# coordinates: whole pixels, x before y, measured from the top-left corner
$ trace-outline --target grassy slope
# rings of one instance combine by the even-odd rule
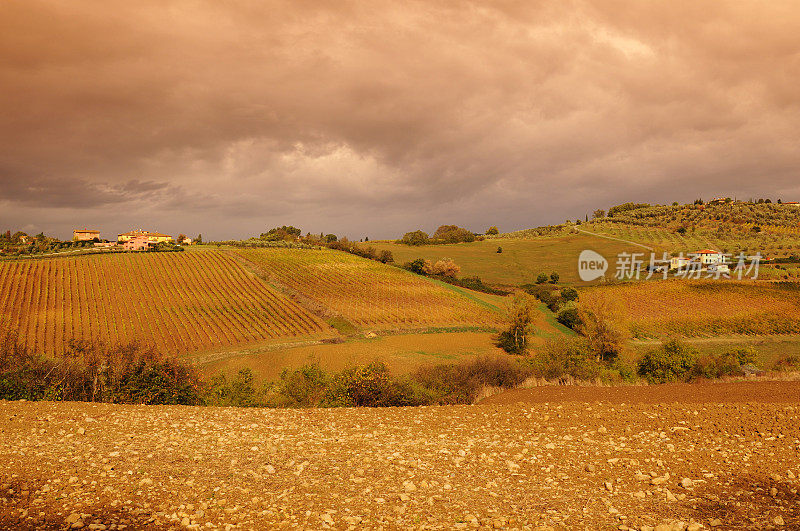
[[[578,255],[585,249],[592,249],[607,257],[612,262],[619,252],[641,252],[642,249],[625,243],[574,233],[555,236],[526,239],[496,239],[449,245],[408,246],[391,242],[370,242],[364,245],[371,245],[377,249],[392,251],[396,263],[403,263],[420,257],[433,261],[451,257],[461,268],[461,276],[479,276],[484,282],[500,285],[517,285],[534,282],[539,273],[557,271],[565,283],[578,283],[577,266]],[[503,253],[496,253],[498,246],[502,247]]]

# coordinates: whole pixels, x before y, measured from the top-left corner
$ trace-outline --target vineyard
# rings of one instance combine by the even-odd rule
[[[259,268],[271,282],[279,284],[327,309],[331,316],[340,315],[358,327],[387,328],[409,328],[439,325],[477,325],[494,326],[500,322],[501,316],[495,311],[471,301],[462,295],[404,270],[336,251],[283,249],[240,249],[236,253]]]
[[[323,321],[249,273],[229,256],[218,252],[204,251],[187,253],[141,253],[0,262],[0,323],[16,332],[27,346],[41,353],[56,354],[63,352],[68,342],[74,339],[108,343],[138,341],[166,352],[178,354],[224,346],[244,344],[272,339],[334,333]]]
[[[593,287],[581,291],[581,304],[589,308],[603,306],[610,307],[614,317],[625,323],[634,338],[662,338],[672,336],[694,337],[739,334],[752,335],[795,334],[800,333],[800,283],[756,283],[752,282],[667,280],[663,281],[642,282]]]

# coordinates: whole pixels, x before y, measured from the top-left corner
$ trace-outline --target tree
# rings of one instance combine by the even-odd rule
[[[604,218],[606,214],[604,209],[598,209],[593,212],[593,219],[595,219]]]
[[[509,323],[508,329],[500,333],[496,339],[496,345],[509,353],[521,355],[526,353],[528,349],[528,335],[533,331],[533,312],[534,304],[532,298],[525,294],[517,294],[507,312],[507,319]]]
[[[496,249],[496,253],[498,253],[498,254],[503,252],[502,247],[498,246],[497,251]]]
[[[579,308],[579,317],[581,322],[580,331],[587,339],[587,343],[590,349],[596,356],[598,360],[609,361],[617,358],[624,348],[626,338],[626,334],[620,324],[619,310],[608,301],[598,300],[583,304]]]
[[[412,272],[421,275],[426,275],[425,268],[426,264],[426,260],[422,258],[418,258],[410,262],[407,262],[403,267],[408,270]]]
[[[455,225],[441,225],[433,235],[432,239],[441,241],[445,243],[450,243],[471,242],[475,241],[475,234],[464,228],[459,227]]]
[[[181,233],[178,237],[177,239],[177,243],[179,244],[183,244],[187,237],[186,235]]]
[[[486,234],[489,235],[495,235],[499,234],[499,230],[497,226],[491,226],[486,230]]]
[[[569,287],[564,287],[560,292],[561,298],[566,302],[574,301],[578,299],[578,292],[575,288]]]
[[[393,256],[390,250],[381,250],[378,255],[378,256],[377,260],[383,263],[390,263],[394,262]]]
[[[539,284],[543,284],[547,282],[548,278],[547,274],[543,273],[541,273],[537,276],[536,283]]]
[[[406,233],[400,241],[400,243],[417,246],[424,245],[429,243],[429,238],[428,234],[421,230]]]
[[[328,234],[324,236],[324,240],[326,243],[330,243],[334,242],[338,240],[338,237],[334,234]]]
[[[203,239],[202,234],[197,234],[199,235],[195,238],[195,242],[198,244],[202,244],[203,243]]]
[[[555,271],[552,271],[550,275],[550,281],[552,284],[556,284],[559,281],[560,277],[559,273]]]

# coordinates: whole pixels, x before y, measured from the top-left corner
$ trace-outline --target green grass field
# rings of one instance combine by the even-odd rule
[[[577,265],[578,257],[583,250],[590,249],[597,251],[613,263],[619,252],[644,252],[642,248],[620,242],[582,234],[567,234],[559,236],[524,239],[491,239],[469,243],[442,245],[411,246],[383,241],[364,243],[365,247],[370,245],[379,250],[388,250],[392,252],[396,263],[404,263],[421,257],[432,261],[450,257],[461,269],[461,277],[477,276],[487,283],[498,285],[513,286],[534,282],[539,273],[558,272],[563,283],[579,283]],[[502,253],[497,253],[497,247],[502,247]]]

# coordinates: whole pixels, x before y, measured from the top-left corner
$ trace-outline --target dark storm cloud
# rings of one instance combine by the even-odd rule
[[[799,9],[790,2],[601,2],[169,2],[4,2],[0,8],[0,224],[20,226],[33,222],[63,234],[75,224],[104,223],[113,232],[148,222],[165,231],[201,230],[221,238],[256,233],[271,223],[292,223],[310,229],[390,237],[405,229],[453,221],[479,230],[489,223],[510,229],[575,218],[598,207],[629,200],[669,202],[713,195],[768,196],[800,199],[800,100],[795,84],[800,75]]]

